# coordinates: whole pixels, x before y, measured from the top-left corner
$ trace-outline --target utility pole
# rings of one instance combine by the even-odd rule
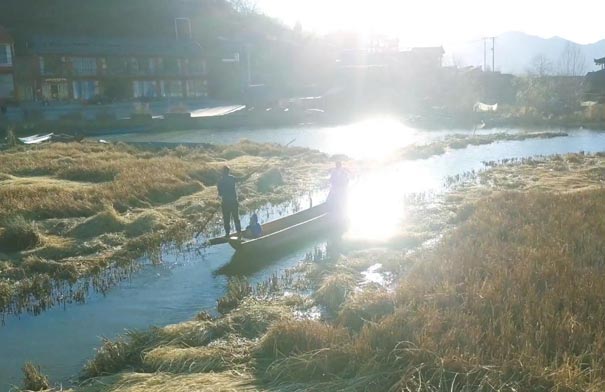
[[[495,72],[495,41],[496,37],[491,37],[492,41],[492,72]]]
[[[486,38],[483,39],[484,43],[484,48],[483,65],[483,71],[486,72],[487,62],[487,47]]]
[[[247,85],[249,89],[253,81],[252,80],[251,61],[251,46],[250,44],[246,44],[246,48],[247,74]]]

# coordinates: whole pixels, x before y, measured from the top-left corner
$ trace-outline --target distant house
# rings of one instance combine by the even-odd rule
[[[0,102],[15,99],[14,66],[14,42],[12,37],[5,29],[0,26]]]
[[[82,101],[109,100],[198,97],[207,96],[207,79],[206,60],[200,45],[190,40],[142,40],[115,38],[106,39],[83,37],[61,37],[35,36],[25,40],[23,48],[17,48],[16,61],[18,71],[16,75],[17,97],[23,101]]]
[[[601,67],[601,70],[605,69],[605,57],[597,59],[594,60],[595,64],[596,65]]]
[[[400,61],[406,66],[428,70],[442,67],[443,57],[445,53],[443,47],[415,47],[408,51],[404,51],[400,53]]]

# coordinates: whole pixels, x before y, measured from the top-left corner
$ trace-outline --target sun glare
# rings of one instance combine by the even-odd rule
[[[400,233],[402,225],[408,217],[409,207],[406,202],[407,196],[415,193],[420,194],[438,188],[441,183],[439,177],[419,161],[407,161],[369,172],[353,180],[349,188],[349,196],[347,210],[349,221],[349,230],[344,237],[355,240],[388,241]]]
[[[333,153],[344,151],[353,158],[359,159],[384,160],[392,156],[397,150],[412,144],[416,144],[425,139],[418,131],[409,128],[400,122],[394,119],[386,117],[380,118],[380,117],[359,122],[355,124],[348,125],[335,128],[325,134],[324,143],[326,151]]]
[[[350,225],[346,237],[353,239],[376,240],[387,240],[396,235],[401,222],[404,217],[405,210],[402,197],[403,189],[399,186],[393,186],[391,177],[388,172],[378,172],[363,178],[351,185],[349,195],[347,211]]]

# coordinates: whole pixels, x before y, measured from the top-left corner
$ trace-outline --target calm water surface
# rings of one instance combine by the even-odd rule
[[[158,266],[147,265],[129,280],[112,289],[106,296],[92,295],[85,305],[70,305],[52,309],[39,316],[8,317],[5,326],[0,328],[0,391],[21,382],[20,368],[25,361],[33,361],[56,382],[66,382],[78,372],[100,343],[100,337],[113,338],[127,330],[147,328],[151,325],[161,326],[190,319],[201,310],[214,311],[217,299],[224,295],[227,278],[213,273],[231,260],[232,251],[226,244],[209,249],[201,255],[194,251],[164,256],[165,264]],[[425,160],[403,162],[365,174],[351,183],[351,204],[352,234],[362,237],[372,236],[385,237],[397,227],[405,209],[403,199],[406,193],[441,191],[444,177],[482,168],[483,161],[582,151],[593,152],[605,150],[605,133],[577,130],[566,137],[542,140],[503,142],[457,150]],[[115,135],[104,139],[136,141],[232,143],[242,139],[285,144],[295,138],[293,145],[315,148],[331,154],[344,154],[361,159],[380,159],[407,145],[428,142],[452,133],[471,133],[471,131],[423,132],[409,128],[393,120],[377,119],[340,127],[307,127],[265,130],[195,131],[155,134]],[[313,245],[295,252],[251,276],[251,282],[261,281],[296,264]]]

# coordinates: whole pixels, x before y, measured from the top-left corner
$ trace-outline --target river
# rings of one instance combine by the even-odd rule
[[[214,273],[229,261],[233,253],[228,245],[220,245],[201,253],[193,251],[166,252],[163,265],[152,265],[143,260],[145,266],[130,279],[111,289],[106,295],[92,294],[85,304],[73,304],[54,308],[38,316],[7,317],[6,326],[0,327],[0,391],[21,383],[21,367],[25,361],[35,362],[55,382],[69,383],[77,374],[86,360],[94,356],[94,349],[100,345],[102,337],[114,338],[128,330],[146,328],[152,325],[161,326],[186,320],[203,310],[214,312],[217,299],[224,295],[227,278]],[[392,216],[393,206],[401,204],[404,194],[415,192],[440,192],[445,177],[483,168],[482,161],[487,161],[581,151],[594,152],[605,150],[605,133],[577,130],[571,131],[567,137],[501,142],[455,150],[427,159],[401,162],[361,177],[352,184],[352,199],[361,204],[379,196],[383,202],[375,203],[384,209],[368,213],[359,207],[359,221],[363,227],[385,226],[384,216]],[[295,127],[282,129],[213,131],[199,130],[157,134],[108,135],[105,139],[141,142],[198,143],[230,143],[245,139],[261,142],[291,143],[297,146],[315,148],[330,154],[344,154],[359,159],[379,159],[405,146],[416,143],[425,143],[452,133],[472,133],[470,130],[433,131],[429,132],[412,129],[394,120],[381,118],[353,124],[334,127]],[[250,276],[251,283],[261,281],[294,265],[318,244],[311,244],[306,248],[298,250]],[[501,130],[496,132],[515,132],[519,130]]]

